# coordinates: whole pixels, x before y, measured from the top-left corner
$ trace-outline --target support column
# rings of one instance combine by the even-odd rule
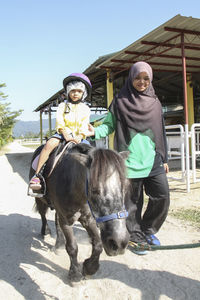
[[[187,92],[188,104],[187,102],[188,108],[188,117],[189,131],[191,128],[192,124],[194,124],[194,106],[193,89],[191,77],[191,74],[187,74]]]
[[[49,134],[51,137],[52,133],[52,129],[51,116],[51,109],[50,107],[48,112],[49,126]]]
[[[111,72],[109,69],[107,72],[107,79],[106,83],[107,87],[107,109],[111,103],[113,99],[113,81],[111,77]],[[112,149],[114,148],[114,133],[110,135],[109,136],[109,148]]]
[[[190,192],[190,170],[189,151],[189,139],[188,120],[188,111],[187,94],[187,90],[186,71],[186,62],[184,44],[184,33],[182,33],[181,36],[181,43],[182,61],[182,67],[183,83],[183,87],[184,103],[184,107],[185,125],[185,145],[186,163],[186,180],[187,192]]]
[[[43,133],[42,120],[42,111],[40,111],[40,142],[42,145],[43,141]]]
[[[185,124],[188,124],[188,111],[187,94],[187,88],[186,71],[186,60],[185,56],[184,41],[184,34],[182,34],[181,37],[181,42],[182,58],[182,68],[183,84],[183,88],[184,104],[184,112],[185,120]]]

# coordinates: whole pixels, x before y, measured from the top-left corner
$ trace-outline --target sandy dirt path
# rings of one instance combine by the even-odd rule
[[[0,156],[0,254],[0,299],[13,300],[51,300],[85,299],[98,300],[135,300],[139,299],[146,300],[168,299],[181,300],[187,299],[195,300],[200,299],[200,248],[179,250],[170,250],[149,252],[146,256],[138,256],[127,250],[124,255],[116,257],[107,257],[104,251],[101,256],[99,271],[93,276],[71,287],[67,278],[69,267],[69,259],[64,249],[57,254],[50,250],[55,241],[54,214],[51,210],[48,216],[53,235],[42,240],[39,234],[41,224],[39,216],[33,210],[34,199],[27,196],[28,170],[32,154],[31,150],[23,147],[16,143],[11,143],[7,154]],[[163,245],[172,244],[182,244],[200,241],[200,231],[169,216],[158,235]],[[82,263],[90,254],[91,249],[87,235],[84,229],[77,224],[74,228],[79,243],[79,259]],[[180,193],[180,197],[184,198],[185,192]],[[195,193],[199,196],[199,190],[195,189]],[[192,192],[189,197],[194,200]],[[177,200],[181,200],[176,192]]]

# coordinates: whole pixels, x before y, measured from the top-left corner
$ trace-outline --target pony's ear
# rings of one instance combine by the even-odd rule
[[[120,154],[120,155],[124,160],[127,159],[130,153],[129,151],[123,151],[118,153]]]
[[[83,165],[83,166],[88,167],[89,163],[90,160],[88,155],[80,153],[74,153],[70,154],[73,158]]]

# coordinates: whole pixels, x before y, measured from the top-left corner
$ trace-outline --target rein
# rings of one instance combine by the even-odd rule
[[[88,199],[88,174],[87,172],[86,185],[86,189],[85,187],[87,199],[87,203],[93,216],[97,223],[101,223],[112,220],[116,219],[120,219],[127,218],[128,216],[128,212],[125,208],[125,206],[122,207],[124,208],[123,210],[116,213],[114,213],[100,217],[97,217],[95,216],[90,203]]]

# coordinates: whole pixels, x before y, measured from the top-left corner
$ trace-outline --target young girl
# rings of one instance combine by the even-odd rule
[[[53,150],[59,144],[60,140],[72,141],[75,143],[88,142],[85,140],[88,132],[88,127],[90,115],[90,110],[88,106],[83,103],[85,100],[90,98],[91,94],[91,83],[89,79],[86,75],[79,73],[73,73],[67,77],[63,81],[63,85],[66,92],[67,103],[63,102],[59,104],[57,111],[56,118],[56,132],[47,142],[41,152],[38,162],[36,173],[33,177],[30,182],[30,189],[37,190],[41,189],[40,179],[38,175],[42,167],[47,160],[50,154]]]
[[[156,95],[152,83],[153,76],[151,66],[144,62],[137,62],[131,67],[127,81],[120,91],[118,96],[116,96],[112,102],[107,116],[103,124],[95,129],[89,124],[90,136],[95,135],[95,139],[99,139],[108,135],[115,130],[115,136],[114,145],[116,150],[121,151],[129,150],[129,155],[126,161],[127,171],[127,176],[130,180],[132,187],[131,195],[126,204],[129,214],[127,221],[127,227],[130,234],[130,241],[137,243],[159,245],[160,243],[154,234],[160,229],[167,216],[169,205],[169,189],[166,174],[168,171],[166,137],[161,105]],[[143,199],[143,188],[148,196],[149,200],[146,210],[142,217]]]

